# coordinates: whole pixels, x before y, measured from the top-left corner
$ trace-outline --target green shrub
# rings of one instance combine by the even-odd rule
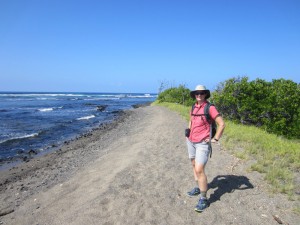
[[[175,88],[175,87],[167,89],[160,93],[157,99],[158,102],[163,103],[161,102],[175,103],[187,106],[191,106],[192,105],[194,101],[191,99],[190,94],[190,90],[185,87],[184,85],[180,85],[179,87]]]
[[[261,79],[257,79],[253,81],[249,82],[247,77],[243,77],[241,78],[232,78],[220,84],[215,92],[212,93],[213,99],[218,108],[226,118],[243,124],[255,125],[255,126],[260,127],[271,133],[284,136],[288,138],[300,138],[300,85],[290,80],[278,79],[271,82],[267,82]]]
[[[211,92],[212,96],[210,100],[215,104],[218,109],[226,119],[246,125],[253,125],[261,128],[267,132],[293,139],[299,139],[300,135],[300,85],[290,80],[279,79],[268,82],[261,79],[257,79],[253,81],[248,81],[248,77],[230,78],[224,82],[220,83],[215,91]],[[159,94],[157,101],[160,103],[165,102],[170,103],[174,103],[186,106],[191,106],[195,101],[190,96],[190,90],[183,85],[167,89]]]

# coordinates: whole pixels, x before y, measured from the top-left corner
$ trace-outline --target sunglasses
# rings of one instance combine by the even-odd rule
[[[196,92],[195,95],[205,95],[207,93],[205,92]]]

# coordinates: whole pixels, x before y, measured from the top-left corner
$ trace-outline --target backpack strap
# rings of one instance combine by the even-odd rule
[[[204,109],[204,113],[206,118],[209,123],[212,123],[212,119],[209,113],[209,110],[210,106],[214,106],[214,104],[213,104],[209,102],[208,102],[205,107]]]
[[[204,110],[204,114],[193,114],[194,108],[195,108],[195,104],[192,105],[191,111],[191,115],[194,116],[205,116],[206,120],[210,123],[212,122],[212,119],[209,113],[209,110],[210,106],[214,106],[215,105],[209,102],[205,105]]]
[[[205,107],[204,112],[206,118],[210,125],[210,133],[209,142],[210,158],[212,155],[212,147],[211,143],[212,137],[212,119],[209,113],[209,109],[212,104],[209,102],[208,102]]]
[[[193,116],[197,116],[194,114],[193,113],[195,107],[195,104],[193,104],[191,110],[191,115]]]
[[[191,116],[203,116],[206,114],[193,114],[194,108],[195,108],[195,104],[193,104],[191,110]],[[200,109],[196,112],[197,113]],[[207,118],[207,117],[206,116],[206,118]]]

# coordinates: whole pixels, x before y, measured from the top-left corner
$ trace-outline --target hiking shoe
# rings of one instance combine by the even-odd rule
[[[205,208],[207,208],[209,205],[208,200],[205,198],[200,198],[198,203],[195,208],[195,211],[198,212],[203,212]]]
[[[188,192],[187,191],[187,195],[190,197],[197,196],[200,194],[200,189],[197,187],[194,188],[194,189]]]

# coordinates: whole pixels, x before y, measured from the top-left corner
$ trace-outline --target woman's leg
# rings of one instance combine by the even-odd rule
[[[202,197],[206,197],[206,193],[208,188],[207,181],[207,177],[205,173],[205,165],[203,164],[198,164],[196,161],[195,164],[194,170],[195,176],[198,181],[198,184],[201,191],[201,193],[205,194],[205,196],[200,196]]]

